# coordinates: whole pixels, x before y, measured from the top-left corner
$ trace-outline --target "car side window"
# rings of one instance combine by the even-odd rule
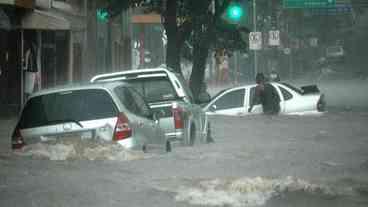
[[[119,87],[114,90],[118,97],[122,103],[126,108],[128,110],[133,113],[137,115],[141,114],[140,113],[139,107],[138,107],[132,94],[128,88],[126,87]]]
[[[129,88],[130,92],[131,93],[134,100],[137,105],[138,109],[138,115],[145,117],[147,117],[151,114],[148,106],[143,97],[135,90],[131,88],[130,89]]]
[[[240,90],[236,90],[229,92],[217,99],[213,105],[216,105],[216,110],[228,109],[235,108],[243,107],[244,105],[244,100],[245,90],[243,89],[238,89]]]
[[[283,97],[285,101],[289,100],[293,98],[293,95],[288,91],[284,88],[283,87],[279,87],[283,96]]]

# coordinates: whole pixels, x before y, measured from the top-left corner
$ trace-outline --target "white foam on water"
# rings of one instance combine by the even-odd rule
[[[107,145],[101,145],[94,147],[89,148],[85,148],[82,157],[86,158],[90,160],[102,160],[100,159],[107,160],[111,160],[126,161],[131,160],[144,159],[145,157],[144,153],[142,152],[127,150],[125,149],[121,146],[117,144],[111,144]]]
[[[286,114],[287,115],[303,116],[324,116],[322,115],[326,114],[326,112],[312,111],[308,111],[304,112],[294,112]]]
[[[29,145],[28,145],[22,148],[22,150],[19,150],[15,152],[17,155],[24,156],[33,156],[39,158],[43,158],[53,160],[65,160],[76,155],[76,153],[75,149],[72,145],[58,144],[52,145],[40,143]]]
[[[176,200],[182,202],[188,202],[193,205],[218,206],[232,206],[236,207],[253,206],[262,206],[270,199],[285,192],[290,192],[301,191],[311,193],[316,193],[326,195],[332,195],[349,194],[352,192],[348,189],[333,189],[322,185],[312,184],[304,180],[292,177],[287,177],[283,179],[271,179],[259,177],[251,178],[244,177],[239,179],[225,180],[214,179],[216,180],[208,180],[199,182],[198,186],[183,187],[183,186],[174,191],[177,193]]]
[[[68,142],[56,143],[39,143],[35,144],[27,145],[20,150],[16,150],[15,154],[21,156],[27,156],[45,159],[54,160],[73,160],[77,159],[88,160],[109,160],[126,161],[130,160],[143,159],[147,156],[142,152],[128,150],[118,144],[114,143],[85,142],[77,141],[66,141]]]

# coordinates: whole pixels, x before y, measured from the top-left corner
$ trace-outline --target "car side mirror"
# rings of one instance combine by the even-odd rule
[[[210,112],[215,112],[217,108],[218,107],[214,104],[210,106],[209,109]]]
[[[200,94],[197,101],[198,101],[198,105],[199,104],[209,103],[211,99],[211,97],[209,93],[208,92],[204,92]]]

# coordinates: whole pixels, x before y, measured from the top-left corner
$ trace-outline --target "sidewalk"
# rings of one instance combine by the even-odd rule
[[[11,134],[15,126],[16,122],[16,117],[8,118],[0,117],[0,154],[2,154],[10,151],[10,142]]]

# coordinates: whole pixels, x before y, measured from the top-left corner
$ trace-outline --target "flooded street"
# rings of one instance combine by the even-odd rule
[[[270,117],[266,116],[224,117],[220,116],[212,118],[213,131],[216,143],[191,147],[174,148],[171,154],[147,154],[145,159],[126,161],[118,161],[78,159],[55,161],[33,157],[10,154],[3,147],[0,157],[0,206],[66,206],[120,206],[127,203],[131,206],[275,206],[368,206],[368,143],[367,112],[353,112],[342,111],[308,116],[286,116]],[[3,133],[1,139],[2,147],[9,143]]]
[[[0,207],[268,207],[368,207],[368,40],[368,0],[125,0],[26,0],[18,1],[2,0],[0,4]]]

